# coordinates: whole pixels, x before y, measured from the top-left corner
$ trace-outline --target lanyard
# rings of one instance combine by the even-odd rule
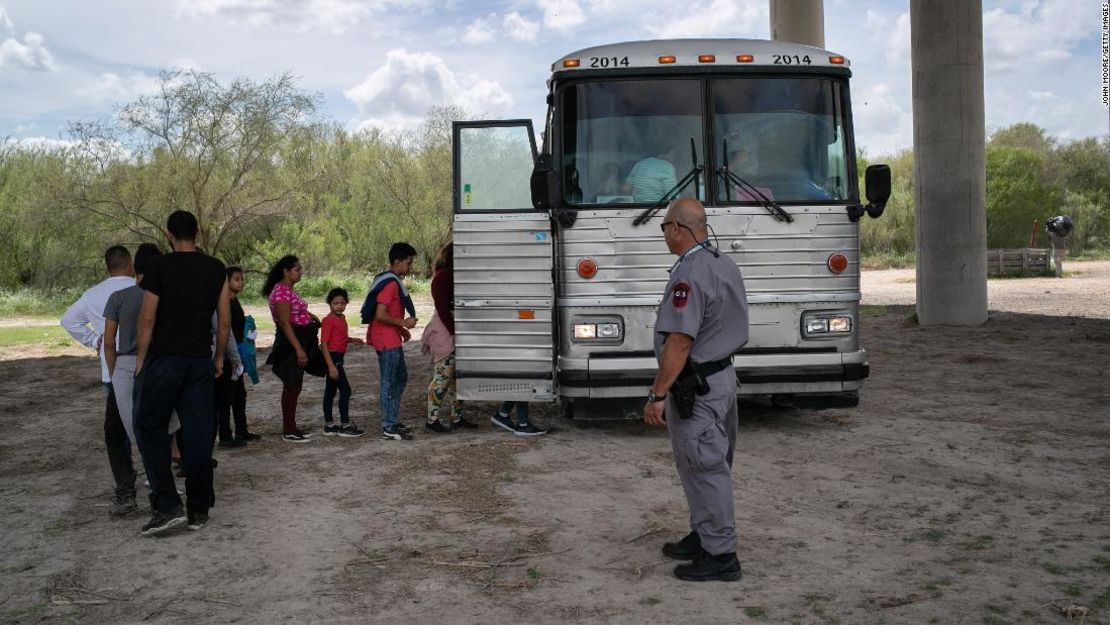
[[[673,273],[686,258],[700,251],[705,250],[710,241],[706,240],[697,244],[682,255],[672,266],[668,271],[668,273]]]

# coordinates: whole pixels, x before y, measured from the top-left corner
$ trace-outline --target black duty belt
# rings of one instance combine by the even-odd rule
[[[694,363],[695,370],[703,377],[708,377],[733,365],[731,357],[724,359],[702,363]]]

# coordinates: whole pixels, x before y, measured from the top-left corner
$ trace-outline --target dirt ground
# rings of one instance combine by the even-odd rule
[[[857,409],[800,412],[744,401],[734,473],[743,579],[735,584],[678,582],[659,553],[660,544],[685,533],[688,519],[665,433],[630,423],[584,426],[564,420],[553,407],[536,411],[552,433],[526,441],[495,429],[485,420],[492,406],[470,406],[482,430],[438,436],[421,432],[409,443],[319,437],[321,383],[309,383],[301,402],[301,423],[318,432],[310,445],[282,443],[273,376],[249,390],[248,420],[265,439],[240,450],[217,450],[217,504],[205,529],[151,540],[137,535],[148,511],[118,519],[106,514],[111,482],[101,435],[103,395],[94,359],[80,350],[9,350],[0,356],[0,502],[0,621],[24,623],[844,623],[1081,623],[1110,623],[1110,387],[1108,376],[1110,263],[1073,263],[1068,278],[990,281],[991,319],[981,328],[949,328],[912,326],[913,271],[868,272],[864,279],[866,311],[861,330],[873,370]],[[376,418],[377,367],[369,350],[351,355],[355,421],[372,431]],[[404,418],[419,425],[429,366],[410,343],[411,377]]]

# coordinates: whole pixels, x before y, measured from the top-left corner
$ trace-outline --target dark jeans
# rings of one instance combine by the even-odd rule
[[[186,473],[187,502],[190,510],[204,513],[214,504],[212,458],[214,415],[214,367],[211,359],[170,356],[150,356],[135,383],[135,431],[151,490],[150,499],[152,509],[168,513],[178,510],[181,506],[172,471],[168,431],[171,414],[176,410],[181,423],[182,460]]]
[[[517,424],[522,426],[528,424],[528,411],[529,409],[528,402],[517,402],[507,401],[503,403],[499,413],[504,415],[509,416],[513,409],[514,403],[516,408]]]
[[[233,437],[231,427],[231,419],[234,414],[234,438],[243,438],[247,433],[247,427],[245,411],[246,401],[246,391],[243,376],[236,380],[231,379],[233,366],[229,361],[225,361],[223,375],[216,380],[215,387],[217,423],[216,429],[220,441],[230,441]]]
[[[115,484],[115,496],[120,497],[135,496],[135,478],[136,474],[134,470],[131,449],[131,444],[121,419],[112,384],[107,382],[105,386],[107,392],[104,425],[104,440],[110,467]]]
[[[339,374],[338,380],[332,380],[330,376],[325,376],[325,386],[323,398],[323,410],[325,423],[330,425],[333,421],[333,405],[337,389],[339,394],[339,410],[341,423],[345,424],[349,423],[349,406],[351,394],[351,388],[345,372],[344,361],[345,352],[328,352]]]

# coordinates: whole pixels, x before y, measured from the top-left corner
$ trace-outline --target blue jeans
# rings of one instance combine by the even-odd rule
[[[505,401],[498,413],[508,416],[513,409],[514,403],[516,407],[517,424],[522,426],[528,424],[528,411],[529,407],[527,402],[519,402]]]
[[[150,484],[150,500],[152,509],[168,513],[181,509],[181,504],[171,467],[170,438],[167,434],[172,413],[176,410],[181,422],[179,440],[186,477],[187,500],[190,511],[205,512],[214,504],[213,477],[211,462],[215,424],[214,367],[211,359],[170,356],[149,356],[136,381],[134,393],[135,429],[137,442]]]
[[[390,428],[398,423],[401,400],[408,376],[402,347],[377,352],[381,375],[380,394],[380,405],[382,416],[382,428]]]
[[[330,376],[325,376],[325,385],[323,399],[323,411],[325,424],[333,424],[333,406],[337,390],[339,395],[339,410],[341,423],[345,424],[349,423],[349,405],[351,394],[351,388],[344,367],[344,352],[328,352],[339,374],[338,380],[332,380]]]

